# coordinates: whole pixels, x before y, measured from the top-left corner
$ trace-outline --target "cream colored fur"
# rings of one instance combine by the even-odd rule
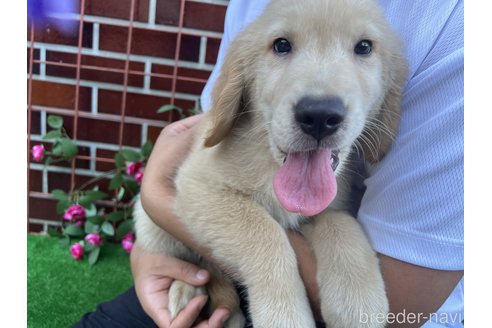
[[[135,213],[137,242],[149,251],[166,253],[203,265],[213,272],[214,278],[207,288],[213,307],[225,306],[235,312],[226,327],[240,327],[245,321],[238,309],[238,300],[230,279],[238,280],[247,287],[250,304],[250,313],[255,327],[307,328],[315,326],[304,287],[297,268],[296,257],[286,235],[286,229],[301,229],[310,242],[317,258],[317,278],[320,289],[322,315],[329,327],[383,327],[382,323],[359,323],[360,313],[387,313],[388,305],[377,258],[358,223],[345,212],[346,193],[342,183],[350,180],[350,173],[344,169],[348,155],[355,145],[371,163],[377,162],[387,152],[398,124],[400,96],[407,69],[399,41],[389,27],[374,0],[273,0],[262,15],[232,42],[213,94],[213,108],[206,118],[190,155],[179,170],[176,180],[177,194],[175,209],[197,242],[212,250],[214,258],[229,275],[203,260],[154,224],[138,203]],[[335,173],[339,184],[339,194],[330,207],[318,216],[307,219],[286,211],[277,202],[272,186],[273,177],[288,152],[313,149],[313,141],[301,131],[294,120],[293,107],[303,96],[336,96],[342,99],[348,111],[343,126],[333,135],[324,139],[320,146],[340,149],[340,163]],[[174,316],[197,291],[191,286],[176,281],[177,287],[169,292]],[[293,46],[292,53],[286,56],[279,56],[272,51],[273,41],[280,37],[287,38]],[[354,54],[355,43],[365,39],[373,41],[373,53],[365,58]]]

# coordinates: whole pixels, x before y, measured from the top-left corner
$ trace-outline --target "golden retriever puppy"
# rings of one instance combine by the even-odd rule
[[[387,314],[388,304],[377,258],[356,220],[347,213],[344,200],[347,196],[342,180],[349,180],[350,172],[344,170],[349,154],[355,147],[372,163],[379,161],[387,150],[398,124],[400,95],[406,76],[407,68],[398,39],[390,28],[376,2],[372,0],[273,0],[261,15],[232,42],[213,94],[213,107],[201,126],[201,132],[189,156],[178,172],[175,180],[177,191],[175,210],[197,242],[211,250],[214,258],[228,274],[208,263],[154,224],[138,203],[135,213],[137,242],[148,251],[166,253],[204,266],[212,272],[214,277],[204,290],[175,280],[170,291],[170,312],[174,317],[195,294],[209,293],[212,309],[223,305],[234,311],[226,327],[241,327],[245,320],[238,308],[238,299],[231,278],[247,286],[250,314],[255,327],[307,328],[315,325],[303,283],[299,275],[295,254],[286,235],[286,229],[301,229],[312,245],[317,261],[317,279],[320,290],[322,316],[329,327],[383,327],[381,323],[360,321],[361,314]]]

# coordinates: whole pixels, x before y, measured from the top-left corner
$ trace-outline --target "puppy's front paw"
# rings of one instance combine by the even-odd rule
[[[200,295],[206,295],[206,291],[204,287],[198,287],[190,285],[184,282],[179,280],[175,280],[172,284],[169,291],[169,301],[168,308],[172,319],[174,319],[179,313],[190,301],[194,297]]]

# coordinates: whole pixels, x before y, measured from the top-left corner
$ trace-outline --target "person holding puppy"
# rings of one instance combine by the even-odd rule
[[[357,217],[378,254],[390,304],[390,313],[385,319],[390,327],[462,327],[463,315],[463,51],[463,0],[398,2],[381,0],[387,18],[400,35],[406,47],[410,68],[409,79],[404,91],[400,129],[390,151],[382,162],[369,169],[370,176],[365,182],[366,190],[362,198]],[[86,315],[78,325],[90,327],[104,326],[151,327],[221,327],[229,314],[228,309],[217,309],[208,319],[195,323],[207,300],[206,296],[196,296],[172,322],[167,311],[167,291],[174,278],[196,285],[204,285],[211,276],[208,272],[189,263],[173,258],[146,253],[136,245],[131,253],[131,265],[136,287],[114,300],[99,306],[96,312]],[[157,141],[147,167],[141,191],[143,207],[156,223],[202,255],[209,256],[206,249],[194,244],[171,208],[174,195],[172,180],[176,170],[186,157],[193,139],[195,126],[201,119],[200,115],[170,125],[163,130]],[[220,69],[225,52],[233,37],[259,15],[268,1],[262,0],[231,1],[227,13],[224,33],[217,64],[203,92],[202,104],[205,111],[210,109],[210,92]],[[299,268],[309,295],[315,317],[319,319],[317,287],[315,275],[315,258],[300,234],[291,233],[289,237],[298,256]],[[361,324],[367,318],[361,313]]]

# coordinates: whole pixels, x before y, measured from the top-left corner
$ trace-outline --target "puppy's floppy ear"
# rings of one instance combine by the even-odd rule
[[[403,87],[407,79],[408,71],[408,64],[402,52],[394,52],[394,49],[400,48],[395,45],[392,52],[384,54],[383,66],[385,64],[385,79],[386,91],[381,108],[375,118],[369,119],[374,122],[367,126],[361,138],[361,143],[365,160],[373,164],[379,162],[387,154],[396,134],[399,126],[400,118],[400,111]]]
[[[210,113],[212,120],[212,124],[206,135],[204,145],[207,147],[211,147],[221,142],[231,130],[237,118],[242,110],[242,106],[246,93],[247,81],[245,69],[246,61],[248,61],[249,49],[244,48],[244,37],[240,36],[230,45],[222,67],[221,72],[215,84],[212,94],[212,108]]]

